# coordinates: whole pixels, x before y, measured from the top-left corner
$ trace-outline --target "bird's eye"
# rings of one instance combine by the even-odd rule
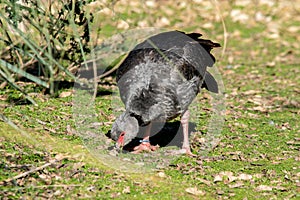
[[[121,132],[120,137],[122,136],[122,138],[125,134],[125,132]]]

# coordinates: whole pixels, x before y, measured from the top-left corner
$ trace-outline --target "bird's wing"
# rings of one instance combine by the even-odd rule
[[[163,52],[169,52],[184,58],[190,65],[197,69],[201,76],[205,77],[206,67],[214,65],[215,60],[214,56],[210,53],[211,49],[215,47],[219,47],[220,45],[209,40],[200,39],[201,34],[197,33],[186,34],[182,32],[178,31],[170,31],[168,32],[164,32],[153,36],[147,39],[143,42],[139,44],[132,50],[124,61],[120,66],[117,71],[117,81],[126,73],[138,64],[139,64],[145,55],[143,54],[139,54],[140,50],[146,50],[148,49],[157,51],[163,57],[165,56]]]
[[[206,72],[205,79],[201,87],[202,88],[204,88],[211,92],[218,93],[218,84],[214,77],[208,72]]]

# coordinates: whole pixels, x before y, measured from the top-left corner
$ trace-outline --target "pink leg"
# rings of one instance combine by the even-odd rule
[[[152,122],[150,122],[150,124],[146,127],[146,131],[143,138],[143,141],[149,141],[151,130],[152,126]]]
[[[131,153],[139,153],[143,151],[154,151],[158,148],[160,147],[158,145],[154,146],[153,147],[150,143],[150,136],[152,124],[152,122],[147,126],[146,131],[140,145],[135,147],[134,146],[134,151]]]
[[[190,114],[189,110],[186,110],[183,114],[181,118],[181,122],[183,129],[183,140],[182,151],[185,151],[185,153],[191,156],[195,156],[191,151],[189,141],[188,128],[189,122],[189,118]]]

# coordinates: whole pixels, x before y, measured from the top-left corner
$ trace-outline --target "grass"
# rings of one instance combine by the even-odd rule
[[[172,192],[174,185],[170,186],[162,187],[162,184],[166,184],[166,181],[154,174],[147,174],[141,175],[137,174],[127,175],[117,171],[114,171],[104,166],[87,151],[82,145],[75,141],[66,141],[57,137],[45,134],[37,136],[36,133],[27,134],[32,138],[28,141],[24,140],[21,134],[1,122],[1,140],[6,139],[1,144],[1,157],[5,159],[1,161],[2,170],[1,173],[1,181],[25,171],[29,168],[35,167],[59,156],[60,160],[49,167],[38,171],[26,177],[19,179],[14,182],[1,186],[1,193],[3,197],[12,198],[30,198],[34,196],[41,196],[46,195],[49,197],[87,198],[91,196],[97,196],[105,199],[113,196],[127,198],[151,198],[153,191],[163,199],[168,199],[174,195],[184,196],[180,190]]]
[[[24,131],[12,129],[7,123],[0,122],[1,157],[0,170],[0,195],[6,199],[33,198],[57,198],[150,199],[299,199],[299,183],[300,172],[299,163],[299,87],[300,83],[299,72],[299,48],[297,48],[298,32],[285,31],[291,26],[299,26],[298,22],[285,14],[287,9],[296,16],[292,7],[280,7],[281,4],[271,7],[264,5],[251,5],[247,7],[220,1],[228,32],[228,45],[225,56],[221,57],[221,50],[213,50],[218,61],[216,65],[221,72],[226,90],[226,110],[225,124],[222,130],[222,140],[214,150],[193,158],[185,156],[176,157],[165,169],[158,169],[150,173],[129,173],[107,167],[101,159],[94,157],[95,149],[86,149],[75,126],[79,123],[74,119],[73,110],[74,106],[72,96],[54,98],[40,94],[41,90],[34,85],[27,84],[26,89],[39,106],[28,105],[19,93],[7,88],[0,92],[0,97],[4,100],[0,105],[3,114]],[[166,28],[181,29],[192,31],[198,30],[201,22],[211,22],[213,27],[199,30],[215,41],[222,41],[222,27],[220,21],[216,19],[214,11],[208,4],[181,9],[169,2],[164,2],[155,10],[161,12],[167,7],[180,15],[169,14],[174,17]],[[87,131],[107,133],[113,121],[119,111],[110,93],[116,89],[114,79],[109,78],[100,83],[94,110],[90,111],[88,107],[84,107],[87,123],[92,125]],[[204,92],[199,95],[193,108],[199,109],[195,123],[200,134],[198,140],[205,136],[210,114],[205,108],[210,106],[208,94]],[[129,25],[136,25],[140,21],[146,20],[153,25],[160,16],[169,16],[168,12],[153,15],[129,15],[133,8],[119,1],[115,6],[115,12],[121,12],[123,5],[127,9],[121,16],[128,20]],[[235,21],[230,15],[231,9],[239,9],[250,16],[254,16],[258,12],[272,17],[270,22],[257,22],[250,17],[248,21]],[[2,181],[43,165],[57,159],[52,165],[5,184]],[[117,31],[108,19],[102,22],[102,32],[107,36],[112,32]],[[271,31],[269,27],[273,23],[279,24],[279,38],[270,38]],[[193,142],[194,151],[199,151],[199,144]],[[71,91],[70,89],[61,89],[59,93]],[[137,4],[137,10],[145,7]],[[148,9],[149,14],[154,13],[153,9]],[[183,19],[182,15],[191,17]],[[185,21],[184,27],[179,25]],[[93,124],[95,121],[101,124]]]

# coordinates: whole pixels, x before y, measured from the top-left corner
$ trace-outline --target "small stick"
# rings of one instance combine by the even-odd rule
[[[51,161],[43,165],[38,167],[25,172],[11,178],[9,178],[5,180],[2,182],[0,182],[0,185],[3,185],[5,183],[10,182],[17,179],[27,176],[27,175],[43,169],[49,166],[58,161],[60,161],[56,159],[53,161]]]

